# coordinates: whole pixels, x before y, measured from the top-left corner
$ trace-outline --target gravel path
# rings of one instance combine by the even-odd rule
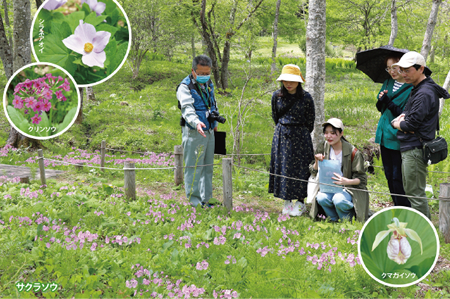
[[[6,176],[9,178],[19,177],[23,177],[27,176],[31,178],[31,170],[29,167],[0,164],[0,175]],[[57,170],[45,169],[46,178],[49,178],[56,177],[61,174],[65,171]],[[40,175],[39,170],[40,169],[36,168],[35,173],[35,179],[40,179]]]

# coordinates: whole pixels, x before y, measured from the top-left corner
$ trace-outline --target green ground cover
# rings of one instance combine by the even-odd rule
[[[313,222],[307,217],[287,219],[280,216],[282,203],[267,193],[269,156],[246,156],[241,161],[241,165],[264,172],[260,173],[239,168],[233,169],[233,198],[236,209],[228,215],[223,208],[193,210],[187,205],[183,189],[173,185],[173,170],[137,171],[138,200],[126,201],[123,196],[123,173],[120,169],[125,159],[136,163],[136,167],[161,167],[174,165],[171,155],[174,146],[182,143],[175,90],[178,84],[190,71],[191,58],[179,50],[170,62],[156,54],[147,55],[137,80],[132,80],[130,67],[126,64],[111,80],[94,87],[96,101],[84,101],[84,121],[53,141],[43,141],[45,157],[73,163],[80,162],[99,166],[100,141],[106,140],[107,146],[122,152],[108,151],[107,166],[118,170],[102,172],[97,169],[74,171],[72,166],[48,163],[45,167],[69,171],[58,180],[50,180],[46,189],[36,181],[31,185],[20,184],[15,181],[4,181],[0,188],[0,297],[128,297],[136,291],[136,296],[148,297],[154,292],[164,297],[185,295],[205,297],[223,296],[258,297],[385,297],[400,298],[420,296],[445,297],[450,293],[450,270],[437,271],[420,285],[396,290],[383,287],[367,276],[358,261],[356,243],[362,223]],[[231,85],[227,92],[217,94],[220,112],[228,121],[218,129],[228,132],[227,149],[232,150],[231,123],[236,124],[237,105],[247,73],[252,75],[243,99],[253,101],[245,123],[243,152],[254,154],[270,153],[273,130],[270,107],[271,93],[279,87],[275,80],[278,74],[270,75],[270,58],[264,53],[255,56],[251,63],[235,58],[230,65]],[[340,117],[346,126],[345,137],[361,149],[374,135],[379,114],[375,107],[376,95],[380,87],[355,69],[355,62],[330,57],[327,62],[325,105],[325,118]],[[33,170],[37,169],[36,153],[22,148],[15,151],[4,149],[0,155],[0,163],[30,166]],[[60,286],[56,292],[19,292],[14,285],[18,282],[55,282]],[[376,167],[375,174],[370,174],[368,186],[371,191],[389,192],[382,170]],[[222,200],[222,168],[214,167],[214,198]],[[448,182],[448,174],[430,173],[429,182],[437,198],[440,183]],[[371,209],[378,210],[392,201],[387,195],[371,194]],[[277,59],[278,68],[287,63],[296,63],[305,71],[305,60],[294,55]],[[450,140],[449,109],[445,106],[441,121],[442,135]],[[3,115],[0,119],[0,143],[5,144],[10,128]],[[445,67],[438,62],[433,69],[433,78],[441,84],[445,78]],[[441,240],[441,256],[447,263],[450,258],[450,246]],[[430,201],[433,223],[438,224],[438,201]],[[445,162],[428,168],[433,171],[450,171],[450,163]],[[221,164],[221,157],[216,156],[214,164]],[[142,156],[134,151],[153,152]],[[375,167],[382,164],[375,158]],[[288,50],[293,45],[281,45]]]

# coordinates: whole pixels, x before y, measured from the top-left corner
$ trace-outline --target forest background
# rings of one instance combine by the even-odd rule
[[[375,103],[380,86],[356,69],[354,58],[357,51],[365,50],[388,44],[421,52],[426,50],[427,64],[433,72],[432,78],[439,84],[448,86],[449,61],[450,1],[382,0],[333,0],[329,1],[275,0],[228,1],[148,0],[119,0],[130,20],[134,40],[127,61],[116,75],[106,82],[84,90],[83,106],[76,124],[62,136],[48,141],[37,142],[12,134],[5,116],[0,116],[0,146],[10,143],[21,149],[1,157],[1,163],[25,165],[37,169],[35,148],[44,148],[45,157],[64,157],[67,161],[92,163],[82,157],[84,152],[94,153],[105,139],[108,148],[121,151],[116,158],[138,159],[141,155],[135,152],[171,153],[181,141],[179,118],[175,90],[180,81],[190,72],[192,57],[204,53],[214,59],[213,75],[220,112],[228,121],[218,129],[227,132],[227,151],[234,154],[270,154],[273,131],[270,101],[271,93],[280,86],[275,80],[284,64],[293,63],[299,65],[307,80],[306,91],[315,87],[315,76],[308,77],[307,44],[311,42],[307,32],[312,5],[326,11],[323,34],[324,48],[316,51],[327,56],[322,69],[313,70],[324,77],[324,86],[315,101],[324,103],[315,126],[328,117],[340,117],[346,126],[346,138],[360,149],[367,149],[367,159],[376,150],[372,141],[379,116]],[[2,0],[0,38],[2,64],[0,83],[4,86],[14,70],[34,60],[30,55],[28,31],[33,17],[42,1]],[[265,155],[234,156],[234,164],[264,172],[254,172],[235,167],[233,171],[233,198],[235,205],[242,204],[271,213],[278,213],[282,203],[267,193],[269,156]],[[353,272],[346,285],[323,285],[317,296],[403,296],[429,295],[438,297],[449,293],[449,272],[450,247],[442,244],[440,265],[431,280],[419,286],[398,290],[380,288],[366,275],[362,283],[369,286],[366,291],[360,286],[355,294],[350,292],[362,272]],[[69,171],[62,178],[49,182],[57,188],[86,181],[86,189],[107,192],[109,186],[118,190],[123,186],[123,172],[117,171],[103,173],[90,168],[75,172],[68,166],[56,165],[52,168]],[[136,178],[138,186],[151,189],[161,196],[183,191],[181,187],[173,185],[173,171],[139,171]],[[377,166],[369,178],[370,191],[389,192],[382,170]],[[440,183],[449,182],[448,174],[432,173],[428,182],[434,190],[427,195],[437,197]],[[371,209],[377,210],[390,205],[391,197],[381,194],[371,194]],[[16,212],[5,208],[10,202],[5,198],[1,206],[1,219],[7,219],[19,211],[30,212],[33,208],[18,205]],[[449,108],[444,105],[441,121],[441,134],[450,140]],[[324,233],[331,232],[326,241],[342,243],[341,228],[325,225]],[[221,168],[214,168],[214,197],[222,199]],[[433,171],[450,172],[450,163],[446,161],[428,168]],[[438,226],[438,200],[430,202],[434,224]],[[93,214],[92,208],[68,217],[68,223],[76,224],[75,218]],[[0,273],[0,278],[13,282],[15,272],[14,268]],[[277,288],[278,293],[258,293],[267,297],[294,296]],[[93,283],[84,287],[73,287],[81,294],[96,290]],[[293,226],[306,228],[315,224],[303,219]],[[240,293],[250,295],[262,286],[256,283],[254,288]],[[100,230],[108,230],[106,226],[86,221]],[[149,263],[161,265],[165,262],[160,258]],[[44,277],[53,277],[52,270],[46,269]],[[17,248],[11,245],[4,256],[13,252]],[[271,274],[275,280],[280,276],[277,269]],[[67,0],[67,11],[76,1]],[[430,26],[434,26],[431,37],[426,35]],[[373,165],[380,166],[382,162],[375,157]],[[124,288],[116,287],[111,294],[115,294]],[[361,229],[358,223],[349,230]],[[129,279],[132,271],[122,277]],[[303,284],[303,297],[307,294]],[[215,163],[221,163],[218,156]]]

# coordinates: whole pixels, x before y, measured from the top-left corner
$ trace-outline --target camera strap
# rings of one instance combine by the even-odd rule
[[[197,81],[196,83],[199,90],[200,95],[208,109],[209,111],[211,108],[212,104],[212,102],[210,106],[210,102],[211,102],[210,96],[208,91],[208,87],[209,86],[205,85],[205,91],[207,99],[206,101],[204,94],[204,93],[199,83]]]

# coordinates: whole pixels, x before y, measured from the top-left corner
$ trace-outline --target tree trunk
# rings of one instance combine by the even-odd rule
[[[195,41],[195,36],[194,32],[192,32],[191,41],[192,57],[193,60],[196,56]]]
[[[393,46],[396,38],[397,36],[398,28],[397,15],[397,11],[396,0],[392,0],[391,13],[391,32],[389,41],[388,45],[389,45]]]
[[[42,4],[42,2],[43,1],[39,0],[34,1],[36,2],[36,8],[39,9],[39,8]]]
[[[309,5],[309,17],[306,35],[306,81],[305,88],[311,95],[314,100],[315,106],[315,119],[314,130],[312,134],[314,149],[323,141],[322,123],[324,122],[324,103],[325,81],[325,76],[326,72],[325,65],[326,28],[326,0],[310,0]]]
[[[425,59],[426,62],[431,46],[431,42],[433,34],[434,29],[436,25],[439,8],[439,7],[442,2],[442,0],[433,0],[431,12],[428,21],[427,27],[424,38],[421,50],[421,54]]]
[[[272,58],[271,73],[273,74],[276,70],[276,62],[275,62],[277,47],[278,24],[279,12],[280,8],[281,0],[277,0],[276,7],[275,17],[274,21],[273,30],[273,41]]]
[[[433,46],[431,46],[430,55],[430,61],[428,62],[433,63],[434,63],[435,59],[435,47]]]
[[[11,45],[8,41],[5,28],[3,23],[3,19],[0,13],[0,56],[2,60],[3,64],[3,67],[7,78],[9,78],[13,73],[13,54],[11,50]]]
[[[88,101],[95,101],[95,94],[92,87],[90,86],[86,88],[86,97]]]
[[[75,124],[81,124],[83,119],[83,112],[82,114],[83,108],[83,102],[84,92],[84,88],[80,87],[79,90],[80,96],[79,101],[80,99],[80,109],[76,119],[74,123]]]
[[[6,61],[8,65],[12,65],[12,71],[10,76],[18,69],[30,63],[31,63],[31,47],[29,35],[31,24],[31,15],[30,0],[15,0],[13,3],[13,11],[14,15],[13,26],[14,29],[13,34],[13,53],[10,61]],[[10,132],[10,134],[7,143],[17,148],[21,147],[44,148],[40,141],[26,137],[17,132],[12,126]],[[9,50],[3,48],[1,52],[6,52]]]
[[[8,5],[7,0],[3,0],[4,11],[5,17],[5,25],[9,28],[10,28],[9,13],[8,15],[9,3]],[[13,42],[12,37],[10,34],[8,38],[9,39],[9,43],[11,47],[13,46]]]
[[[448,91],[450,87],[450,71],[449,71],[445,81],[443,85],[443,88],[447,90]]]
[[[212,39],[214,32],[210,25],[206,19],[206,0],[202,0],[200,15],[200,26],[199,30],[205,44],[206,44],[208,56],[212,59],[212,71],[214,78],[216,88],[222,88],[220,77],[220,70],[216,53]],[[195,19],[196,15],[193,15],[194,24],[198,24]],[[214,8],[214,5],[211,9],[211,12]]]
[[[15,71],[27,64],[31,63],[31,49],[30,38],[31,18],[30,0],[16,0],[13,2],[14,20],[13,24],[14,28],[13,38],[14,48],[13,67]]]
[[[443,88],[447,90],[448,91],[450,87],[450,71],[449,71],[445,80],[444,85],[443,83]],[[445,99],[441,98],[439,100],[439,116],[441,116],[445,102]]]

